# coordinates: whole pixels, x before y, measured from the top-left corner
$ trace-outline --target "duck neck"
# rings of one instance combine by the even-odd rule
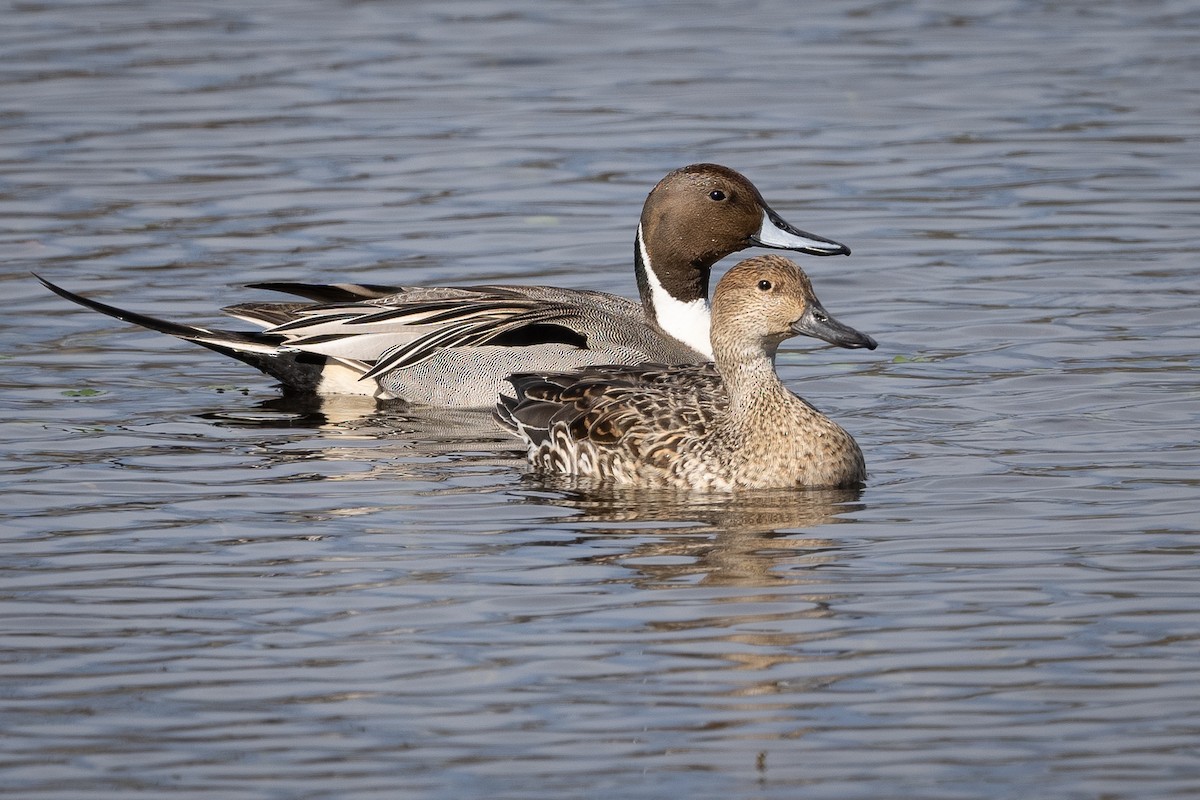
[[[655,248],[653,257],[644,236],[643,227],[639,224],[635,246],[635,271],[641,299],[647,317],[665,333],[697,351],[709,359],[714,358],[710,338],[711,321],[708,299],[708,286],[711,264],[676,263],[678,258],[673,259],[662,252],[662,248]]]
[[[749,415],[765,404],[777,403],[782,395],[791,396],[779,379],[775,369],[775,359],[778,343],[770,343],[766,346],[756,343],[740,348],[719,344],[714,346],[716,363],[726,388],[734,416]]]

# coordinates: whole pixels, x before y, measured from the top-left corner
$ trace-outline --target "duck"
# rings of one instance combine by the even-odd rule
[[[424,287],[276,282],[250,284],[250,288],[271,290],[299,297],[302,301],[241,303],[223,308],[225,314],[256,326],[259,330],[244,331],[186,325],[128,310],[77,294],[36,275],[47,288],[66,299],[100,313],[198,344],[251,365],[280,382],[285,394],[358,395],[439,407],[489,408],[495,404],[510,373],[571,369],[592,364],[688,363],[710,361],[708,289],[712,267],[723,257],[752,246],[789,250],[817,256],[850,254],[847,245],[795,228],[769,207],[756,187],[743,174],[722,165],[701,162],[670,171],[647,195],[636,234],[633,260],[640,301],[604,292],[540,286],[502,285]]]
[[[503,395],[493,411],[498,422],[523,440],[534,472],[622,486],[708,492],[790,488],[860,488],[867,476],[863,453],[851,434],[808,402],[785,388],[774,367],[780,343],[802,333],[844,348],[876,349],[876,340],[836,320],[821,305],[806,274],[790,259],[772,253],[743,260],[719,281],[712,301],[712,363],[684,365],[597,365],[566,372],[516,374],[508,378],[516,395]]]

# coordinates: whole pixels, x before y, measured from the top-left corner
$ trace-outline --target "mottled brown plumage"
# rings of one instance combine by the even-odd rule
[[[781,256],[763,256],[742,261],[721,280],[714,297],[712,342],[716,364],[672,366],[656,364],[590,367],[569,373],[518,374],[510,378],[517,397],[505,397],[497,407],[497,419],[526,439],[532,464],[538,471],[603,479],[614,483],[706,490],[794,486],[847,487],[860,484],[867,476],[862,452],[848,432],[783,386],[774,370],[774,356],[781,341],[802,333],[848,348],[875,348],[874,340],[832,319],[822,308],[805,273]]]

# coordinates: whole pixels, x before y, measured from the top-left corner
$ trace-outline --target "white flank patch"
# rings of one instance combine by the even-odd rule
[[[651,289],[652,301],[658,323],[668,334],[703,354],[709,359],[714,359],[710,338],[711,322],[710,308],[706,297],[687,302],[677,299],[662,286],[654,269],[639,226],[638,231],[638,245],[641,257]]]
[[[388,399],[393,396],[384,390],[376,380],[360,380],[363,372],[331,360],[322,368],[321,379],[317,392],[321,394],[333,394],[369,396],[381,399]]]

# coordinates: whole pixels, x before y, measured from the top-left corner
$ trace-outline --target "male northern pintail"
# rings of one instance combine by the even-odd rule
[[[849,254],[847,246],[794,228],[768,207],[756,187],[740,173],[718,164],[695,164],[667,174],[647,196],[636,237],[635,270],[642,303],[607,293],[534,286],[403,287],[351,284],[262,283],[251,286],[301,296],[312,302],[246,303],[225,308],[227,314],[262,327],[254,332],[193,327],[138,314],[77,295],[42,279],[47,286],[61,296],[99,312],[196,343],[250,364],[283,383],[284,390],[397,398],[428,405],[488,407],[496,402],[506,376],[514,372],[560,370],[593,364],[642,362],[691,363],[710,359],[708,289],[711,268],[720,258],[754,245],[821,255]]]
[[[834,320],[821,306],[806,275],[790,260],[774,254],[743,260],[720,280],[713,298],[712,343],[716,364],[667,366],[657,365],[587,367],[570,373],[513,375],[516,398],[503,396],[495,411],[499,421],[526,440],[530,460],[538,471],[648,487],[719,491],[797,486],[814,487],[851,487],[863,483],[866,473],[862,451],[848,432],[783,386],[773,367],[778,346],[786,339],[803,333],[846,348],[876,348],[874,339]]]

